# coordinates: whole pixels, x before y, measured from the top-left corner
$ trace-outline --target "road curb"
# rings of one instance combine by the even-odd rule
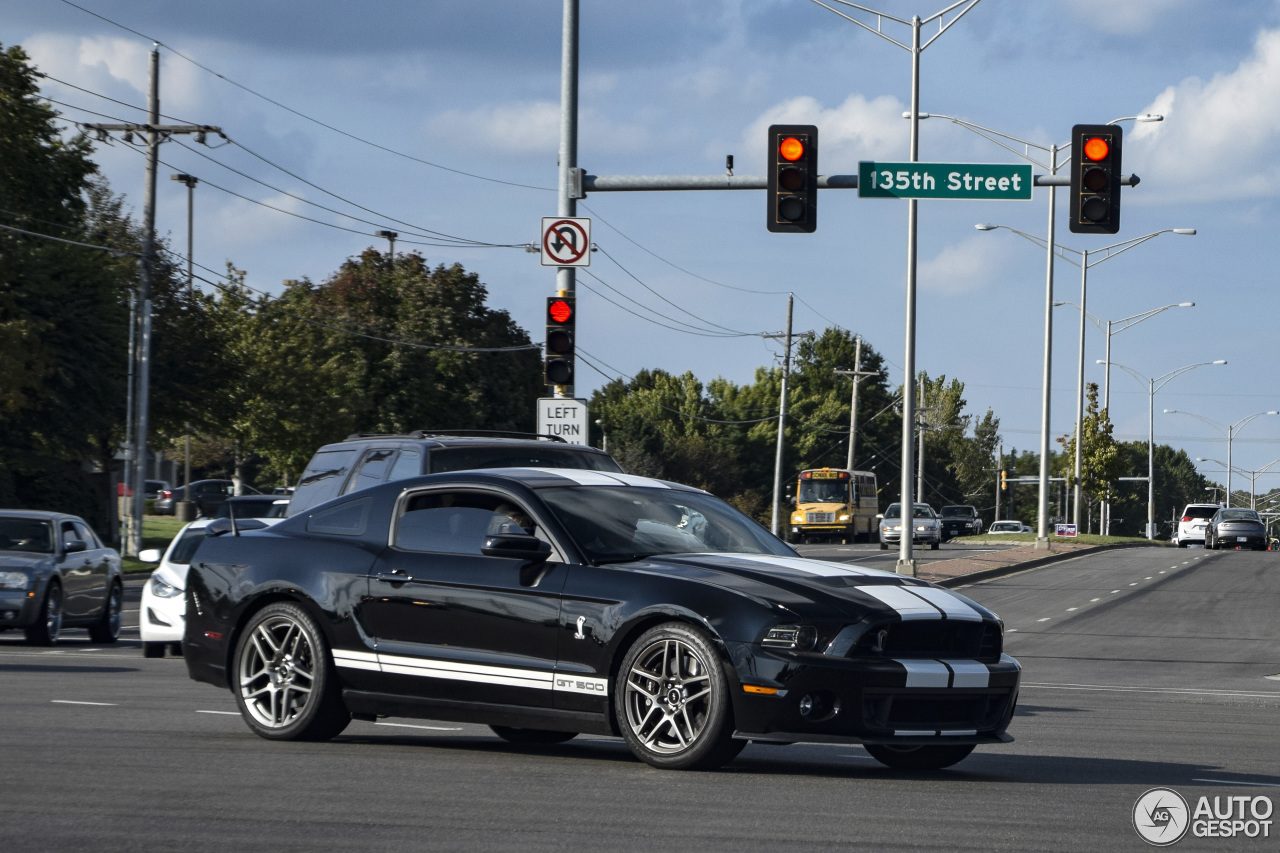
[[[1133,548],[1142,548],[1161,547],[1142,543],[1116,543],[1088,547],[1007,565],[942,579],[934,582],[938,586],[953,588],[998,578],[1019,572],[1038,568],[1048,565],[1104,551]]]

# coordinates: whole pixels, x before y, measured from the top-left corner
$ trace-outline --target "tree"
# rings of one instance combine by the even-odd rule
[[[1087,406],[1081,429],[1081,487],[1087,501],[1092,502],[1110,499],[1114,483],[1128,468],[1113,437],[1113,428],[1106,409],[1098,409],[1098,387],[1096,383],[1087,383]],[[1069,488],[1074,488],[1075,481],[1074,474],[1075,440],[1073,436],[1063,436],[1057,439],[1063,448],[1059,470],[1063,471]]]

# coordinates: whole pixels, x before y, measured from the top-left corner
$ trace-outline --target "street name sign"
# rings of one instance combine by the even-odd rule
[[[589,218],[558,217],[542,217],[541,222],[541,266],[560,266],[585,267],[590,265],[590,228],[591,222]]]
[[[1031,165],[900,162],[859,162],[858,194],[860,198],[913,198],[983,200],[1031,200],[1033,179]]]
[[[583,445],[587,445],[589,436],[587,400],[583,399],[561,398],[540,398],[537,403],[537,430],[539,434],[556,436],[568,443]]]

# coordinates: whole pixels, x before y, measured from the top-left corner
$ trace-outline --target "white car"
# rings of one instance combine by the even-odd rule
[[[987,532],[988,535],[1014,534],[1020,533],[1033,532],[1031,528],[1019,521],[1007,520],[993,522]]]
[[[1173,539],[1173,544],[1179,547],[1187,547],[1193,544],[1205,545],[1206,528],[1210,520],[1221,507],[1216,504],[1188,504],[1179,519]]]
[[[182,654],[181,645],[185,628],[185,583],[191,557],[207,534],[206,528],[217,519],[200,518],[184,526],[163,553],[158,549],[148,549],[139,553],[139,561],[146,563],[160,563],[143,587],[139,615],[139,624],[144,656],[150,658],[163,657],[167,648],[174,656]],[[262,527],[277,523],[283,518],[257,518],[244,522],[245,526]]]

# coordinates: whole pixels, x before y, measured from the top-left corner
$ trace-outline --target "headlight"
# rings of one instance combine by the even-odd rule
[[[882,526],[881,530],[890,531],[896,531],[901,529],[901,525],[895,524],[891,525],[887,524]]]
[[[817,642],[817,629],[811,626],[783,625],[770,629],[762,641],[762,645],[770,647],[807,651],[813,649]]]
[[[792,515],[792,524],[798,524],[803,523],[804,517],[802,513],[797,513]]]
[[[838,520],[842,522],[846,522],[850,519],[850,515],[840,515]]]
[[[163,580],[158,576],[152,576],[150,581],[152,593],[160,598],[170,598],[178,596],[182,594],[183,590],[168,583]]]
[[[0,589],[26,590],[29,584],[30,579],[27,573],[14,571],[8,571],[4,572],[0,572]]]
[[[933,528],[927,525],[917,525],[916,530],[920,532],[927,531]]]

